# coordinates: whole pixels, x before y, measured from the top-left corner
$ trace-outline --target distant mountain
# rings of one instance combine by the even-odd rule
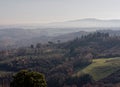
[[[92,18],[87,18],[85,19],[75,20],[62,22],[52,23],[47,24],[43,25],[43,27],[47,27],[62,28],[72,28],[70,27],[74,28],[72,27],[77,28],[87,28],[90,27],[88,28],[92,27],[97,28],[101,28],[105,27],[103,28],[108,27],[108,28],[115,27],[120,27],[120,20],[103,20]]]
[[[111,35],[120,35],[120,20],[103,20],[92,18],[88,18],[84,19],[76,20],[61,22],[45,24],[27,25],[14,25],[4,26],[0,26],[0,49],[3,48],[14,46],[25,46],[30,44],[39,43],[37,42],[43,43],[47,43],[48,41],[52,41],[56,42],[58,40],[62,41],[60,42],[64,42],[70,40],[71,40],[77,37],[82,37],[80,36],[85,35],[89,33],[90,32],[98,31],[104,33],[109,33]]]
[[[90,18],[86,18],[84,19],[80,19],[67,21],[61,22],[56,22],[44,24],[33,24],[19,25],[14,25],[0,26],[0,29],[7,28],[14,28],[18,29],[16,28],[29,29],[52,29],[50,28],[54,29],[52,28],[57,29],[66,29],[67,27],[67,29],[71,28],[69,29],[73,28],[72,29],[76,28],[78,29],[79,27],[79,31],[83,31],[83,29],[83,28],[87,28],[85,29],[84,30],[85,31],[90,31],[99,30],[99,28],[120,28],[120,19],[105,20],[101,19]],[[92,28],[90,29],[86,29],[88,28]]]

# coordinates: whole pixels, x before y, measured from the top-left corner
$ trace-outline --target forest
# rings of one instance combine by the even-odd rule
[[[77,37],[73,40],[68,41],[66,42],[62,42],[59,40],[56,42],[48,41],[48,43],[44,44],[40,43],[34,44],[32,44],[29,46],[3,50],[0,51],[0,79],[1,85],[5,84],[9,84],[13,75],[21,70],[23,70],[36,71],[44,74],[46,79],[47,85],[49,87],[97,87],[95,86],[102,87],[119,87],[120,79],[119,75],[120,67],[119,65],[120,61],[120,36],[110,36],[109,33],[105,33],[96,32],[85,35],[84,35],[80,37]],[[94,69],[92,73],[94,73],[94,70],[97,71],[99,70],[101,73],[95,75],[90,73],[91,66],[95,68],[91,68]],[[97,65],[101,64],[104,66],[95,66],[94,62]],[[98,77],[100,75],[103,77]],[[116,80],[111,80],[111,79],[115,79]],[[107,71],[108,69],[108,73],[106,73]],[[7,86],[8,85],[4,86],[7,87]]]

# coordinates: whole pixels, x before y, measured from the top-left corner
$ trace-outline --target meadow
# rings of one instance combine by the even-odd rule
[[[82,73],[86,73],[90,74],[93,78],[93,79],[97,81],[106,77],[113,73],[119,69],[120,69],[120,57],[116,57],[114,58],[105,58],[97,59],[93,59],[92,64],[91,64],[84,68],[79,70],[76,74],[78,76]]]

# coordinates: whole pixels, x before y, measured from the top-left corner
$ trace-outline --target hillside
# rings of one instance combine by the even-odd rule
[[[45,44],[43,43],[48,43],[48,41],[56,42],[57,43],[58,41],[62,42],[66,42],[74,39],[78,37],[79,39],[82,36],[84,36],[90,33],[92,33],[96,31],[90,32],[85,31],[86,29],[88,30],[95,29],[93,30],[98,30],[98,32],[105,33],[109,33],[111,37],[112,36],[120,36],[120,31],[118,29],[120,28],[44,28],[32,29],[16,28],[10,28],[8,29],[0,29],[0,50],[4,49],[8,49],[21,47],[26,46],[33,44],[36,45],[34,44],[40,43]],[[114,30],[109,30],[112,29]]]
[[[7,28],[9,29],[2,28],[4,29],[0,29],[0,50],[2,49],[13,48],[27,46],[31,44],[37,44],[38,42],[41,43],[47,43],[49,41],[57,42],[59,40],[62,42],[74,39],[74,38],[79,37],[83,35],[86,35],[87,32],[83,32],[83,31],[78,32],[79,30],[79,28],[76,32],[74,29],[60,29],[52,28],[52,29],[50,28],[44,29],[45,28],[41,29],[32,29],[16,28]],[[78,34],[76,33],[77,31],[78,33]]]
[[[107,77],[113,73],[120,69],[120,64],[119,66],[120,62],[120,57],[116,57],[118,58],[109,58],[95,59],[91,62],[93,63],[88,66],[77,72],[76,75],[80,76],[78,75],[82,72],[83,73],[87,73],[93,76],[94,79],[98,81],[99,80]]]
[[[57,61],[60,63],[56,63],[54,64],[60,65],[58,64],[63,64],[63,65],[67,63],[67,64],[71,63],[75,64],[75,69],[76,67],[76,65],[79,69],[79,63],[83,63],[82,62],[78,62],[78,65],[77,62],[77,61],[82,59],[89,60],[99,58],[107,58],[120,56],[119,51],[120,53],[120,38],[118,37],[109,36],[109,34],[107,33],[94,33],[86,36],[80,37],[82,38],[77,38],[73,40],[66,42],[62,43],[60,42],[58,43],[50,42],[46,44],[41,44],[39,43],[30,47],[16,49],[3,51],[0,52],[1,56],[0,57],[2,63],[0,65],[1,69],[2,68],[4,64],[4,70],[8,69],[19,70],[19,67],[21,70],[23,66],[24,69],[23,63],[18,63],[22,60],[24,61],[25,65],[26,68],[30,67],[31,69],[31,64],[35,64],[34,67],[36,67],[37,61],[44,63],[46,61],[50,62],[50,66],[51,64],[54,69],[54,67],[52,64],[54,59],[57,62]],[[12,65],[10,66],[9,67],[9,62]],[[16,66],[14,65],[19,64]],[[42,67],[44,65],[43,63]],[[35,62],[32,61],[34,60]],[[20,67],[17,66],[19,65]],[[7,68],[8,67],[10,68]]]
[[[120,83],[120,69],[116,71],[111,74],[105,78],[99,81],[106,83],[114,83],[112,84]]]
[[[55,87],[61,87],[61,85],[66,82],[70,82],[68,78],[75,79],[79,79],[84,77],[89,79],[88,80],[88,81],[92,81],[92,77],[93,77],[93,81],[96,80],[102,79],[108,76],[112,73],[116,72],[119,68],[120,58],[119,60],[120,54],[119,55],[120,49],[120,36],[112,36],[107,33],[94,32],[96,33],[91,33],[87,35],[65,42],[57,42],[57,43],[50,41],[49,42],[45,44],[37,43],[36,45],[32,44],[26,47],[17,48],[13,49],[0,51],[0,65],[1,77],[0,75],[1,80],[4,79],[10,79],[12,74],[19,71],[20,70],[26,69],[32,71],[36,71],[45,74],[49,87],[53,87],[54,85],[58,85]],[[72,77],[77,73],[78,73],[78,77]],[[83,75],[87,73],[89,74],[81,76],[81,71]]]

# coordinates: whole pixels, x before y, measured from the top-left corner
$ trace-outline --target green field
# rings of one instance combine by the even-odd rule
[[[109,58],[95,59],[93,61],[91,65],[90,63],[90,65],[86,67],[81,70],[80,70],[76,73],[74,74],[78,76],[82,73],[87,73],[91,75],[91,77],[92,75],[95,81],[96,79],[96,81],[104,78],[113,73],[119,69],[120,69],[120,57],[115,57],[117,58]]]

